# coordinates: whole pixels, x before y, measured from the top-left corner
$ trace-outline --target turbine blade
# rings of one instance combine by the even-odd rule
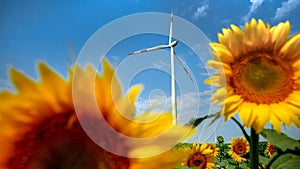
[[[188,70],[183,62],[177,55],[174,50],[174,54],[176,58],[183,68],[185,72],[193,82],[194,82],[194,81]]]
[[[173,29],[173,10],[171,13],[170,21],[170,25],[169,38],[169,45],[170,45],[172,41]]]
[[[200,73],[200,75],[206,76],[210,76],[212,74],[206,73]]]
[[[155,46],[150,48],[144,49],[127,54],[130,55],[142,53],[156,50],[168,48],[170,47],[167,45],[158,45],[160,46]]]

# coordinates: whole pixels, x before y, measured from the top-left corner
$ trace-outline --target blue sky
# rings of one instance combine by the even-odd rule
[[[300,0],[234,0],[230,1],[212,0],[188,0],[184,1],[178,0],[124,0],[120,1],[100,0],[87,1],[71,0],[59,0],[49,1],[31,0],[25,1],[17,0],[13,1],[1,0],[0,7],[0,87],[11,88],[8,82],[7,69],[12,65],[37,79],[35,65],[37,61],[42,60],[46,62],[54,68],[61,74],[65,76],[67,67],[74,63],[70,53],[78,56],[84,45],[93,34],[104,26],[117,19],[132,14],[146,12],[157,12],[169,14],[173,10],[175,16],[184,19],[194,25],[205,34],[209,41],[217,41],[217,34],[221,32],[222,28],[227,28],[231,24],[241,26],[252,18],[262,19],[273,26],[279,22],[289,20],[292,26],[290,30],[292,34],[300,31]],[[207,78],[206,71],[203,67],[205,62],[194,53],[189,46],[179,43],[175,50],[179,56],[185,63],[195,79],[196,85],[187,79],[180,65],[176,62],[176,75],[184,80],[188,87],[181,87],[188,93],[178,92],[181,97],[178,101],[183,112],[188,112],[195,109],[205,113],[209,108],[210,86],[203,85],[203,80]],[[153,63],[153,69],[141,72],[131,79],[130,84],[143,83],[145,88],[138,101],[138,106],[141,111],[147,109],[150,103],[154,104],[153,110],[166,109],[169,104],[170,90],[168,73],[169,69],[168,51],[164,51],[164,57],[158,57],[157,62]],[[125,39],[116,44],[106,55],[113,64],[117,67],[121,64],[130,52],[155,45],[167,43],[168,37],[162,35],[144,34]],[[229,122],[224,124],[220,121],[216,129],[218,135],[224,135],[226,142],[233,137],[241,136],[241,134],[233,123]],[[193,139],[201,141],[206,139],[212,132],[212,128],[205,134],[200,125],[198,135]],[[292,127],[287,133],[295,138],[299,138],[299,130]],[[176,31],[177,22],[175,17],[174,24],[174,37],[181,32]],[[182,115],[183,122],[187,120],[193,115]],[[194,86],[199,93],[192,93],[188,90]],[[140,55],[132,59],[137,59],[148,55]],[[123,27],[119,27],[120,31],[128,31]],[[158,68],[165,70],[165,72],[156,70]],[[137,24],[147,24],[147,21]],[[200,105],[195,105],[200,99]],[[157,52],[150,55],[158,55]],[[213,137],[208,141],[214,141]],[[165,27],[167,33],[169,28]],[[167,25],[170,20],[166,20]]]

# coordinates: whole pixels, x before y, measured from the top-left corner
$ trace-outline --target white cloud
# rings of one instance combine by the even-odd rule
[[[207,4],[204,4],[198,7],[197,8],[193,15],[194,19],[196,19],[200,17],[205,16],[207,13],[207,9],[209,8],[209,4],[205,3]]]
[[[252,3],[250,7],[250,11],[242,18],[242,21],[245,22],[249,20],[251,15],[255,12],[257,11],[257,10],[262,4],[264,0],[250,0],[251,4]]]
[[[281,6],[282,7],[277,8],[274,18],[274,20],[278,20],[285,16],[291,11],[297,8],[300,3],[300,0],[288,0],[284,2],[283,2]]]
[[[165,62],[161,60],[159,60],[159,61],[154,63],[153,66],[158,69],[161,69],[170,68],[170,64]]]
[[[155,92],[152,92],[149,97],[148,99],[143,98],[139,97],[137,101],[135,103],[136,108],[138,113],[146,112],[164,112],[169,110],[171,104],[170,99],[171,98],[167,98],[164,94]]]
[[[221,110],[220,109],[219,105],[213,104],[209,101],[213,93],[209,90],[205,90],[207,91],[203,91],[196,93],[191,93],[193,92],[183,94],[180,98],[180,96],[177,97],[177,102],[178,122],[181,124],[185,124],[189,122],[193,118],[197,118],[202,117],[210,113],[214,113]],[[139,114],[146,111],[151,112],[162,113],[170,110],[171,106],[171,97],[167,97],[158,93],[159,92],[154,92],[154,95],[150,96],[146,99],[140,97],[135,103],[138,113]],[[184,142],[204,142],[210,139],[215,140],[212,138],[214,132],[219,125],[221,119],[217,120],[214,124],[210,125],[212,119],[205,121],[197,127],[197,132],[191,137]]]
[[[189,122],[190,119],[203,116],[209,113],[209,109],[211,109],[211,104],[209,100],[210,100],[212,92],[210,91],[201,91],[203,92],[195,93],[191,93],[193,92],[183,94],[182,96],[178,96],[177,99],[177,105],[178,119],[180,123],[185,123]],[[136,108],[138,113],[141,113],[146,111],[153,112],[163,112],[170,111],[171,109],[171,97],[166,97],[164,94],[156,92],[151,92],[155,94],[150,94],[149,98],[147,99],[140,97],[138,99],[135,103]]]

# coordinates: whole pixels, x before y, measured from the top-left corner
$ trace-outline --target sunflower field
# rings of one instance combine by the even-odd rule
[[[210,161],[206,158],[200,159],[195,153],[194,148],[197,143],[182,143],[177,145],[175,149],[183,149],[187,150],[192,151],[189,161],[178,165],[176,169],[201,168],[201,163],[214,163],[211,167],[206,166],[206,168],[219,169],[250,169],[249,152],[249,145],[244,137],[238,138],[233,138],[231,143],[224,143],[224,140],[222,136],[218,136],[217,141],[219,143],[210,143],[211,147],[215,147],[215,158]],[[259,142],[259,168],[262,169],[266,168],[268,163],[271,161],[273,156],[277,156],[279,154],[286,154],[281,157],[273,164],[267,167],[274,168],[297,168],[299,163],[300,158],[296,151],[292,152],[290,149],[289,152],[282,153],[283,151],[269,142],[265,141],[266,142]],[[285,136],[278,136],[285,140],[281,142],[286,142],[297,145],[297,142]],[[204,162],[204,159],[209,161]],[[288,149],[288,146],[284,147]]]

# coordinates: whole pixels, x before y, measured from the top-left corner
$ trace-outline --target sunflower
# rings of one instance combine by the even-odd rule
[[[194,168],[205,169],[212,169],[215,165],[215,159],[214,152],[210,147],[208,144],[203,144],[193,143],[192,147],[188,147],[184,150],[188,155],[188,157],[182,165]]]
[[[215,102],[221,102],[223,107],[222,113],[225,117],[226,122],[230,118],[237,112],[239,112],[239,117],[247,127],[253,127],[258,134],[269,120],[278,133],[280,130],[280,123],[283,122],[288,126],[292,123],[299,128],[300,102],[300,34],[298,33],[288,38],[290,30],[290,23],[287,21],[272,27],[261,20],[252,19],[249,23],[246,23],[243,30],[234,25],[227,29],[223,29],[223,34],[218,34],[219,42],[210,43],[212,50],[212,54],[215,60],[208,61],[208,66],[217,70],[218,74],[214,75],[205,81],[206,83],[218,86],[220,87],[210,101]]]
[[[141,163],[149,164],[149,168],[173,168],[183,157],[181,152],[171,150],[165,151],[161,154],[157,153],[163,146],[158,145],[157,142],[150,142],[136,146],[131,145],[123,139],[106,132],[104,124],[100,123],[95,123],[93,114],[84,113],[75,114],[75,106],[80,103],[73,98],[74,90],[79,91],[81,103],[87,106],[80,110],[88,110],[90,104],[86,94],[81,90],[91,85],[86,81],[91,75],[95,75],[93,89],[99,109],[103,117],[114,130],[122,134],[135,138],[145,138],[157,136],[168,129],[169,133],[163,137],[166,140],[178,137],[179,133],[190,131],[185,127],[177,125],[172,125],[172,115],[166,112],[159,115],[147,113],[137,116],[134,113],[135,109],[132,105],[143,86],[138,85],[131,88],[125,96],[122,93],[121,87],[117,79],[114,75],[114,71],[107,60],[104,58],[102,75],[98,75],[95,69],[89,66],[82,70],[79,66],[69,70],[69,79],[65,80],[44,63],[39,63],[38,68],[40,75],[40,81],[38,82],[28,77],[15,69],[10,69],[10,74],[12,82],[16,89],[16,93],[4,89],[0,94],[0,169],[24,169],[37,168],[41,169],[64,168],[69,169],[90,168],[94,169],[99,168],[104,169],[108,168],[123,169],[134,169],[145,168]],[[99,125],[101,130],[96,130],[100,143],[104,143],[113,148],[115,153],[106,150],[98,145],[87,135],[87,131],[82,127],[80,118],[88,122],[92,128],[98,128]],[[129,158],[133,153],[137,157],[145,157],[143,158]],[[121,156],[116,153],[128,154],[128,156]],[[78,75],[74,81],[74,74]],[[74,82],[79,84],[74,86]]]
[[[268,143],[265,151],[268,155],[268,157],[272,157],[272,156],[276,151],[276,149],[274,145],[272,145],[269,141]]]
[[[233,138],[228,146],[231,149],[228,152],[229,155],[231,155],[232,159],[237,162],[240,163],[248,160],[245,158],[241,156],[244,155],[250,151],[250,147],[248,141],[244,138],[240,137],[242,138]]]
[[[206,144],[208,145],[208,149],[209,147],[212,151],[213,150],[214,157],[217,157],[219,152],[219,148],[215,145],[217,144]]]

